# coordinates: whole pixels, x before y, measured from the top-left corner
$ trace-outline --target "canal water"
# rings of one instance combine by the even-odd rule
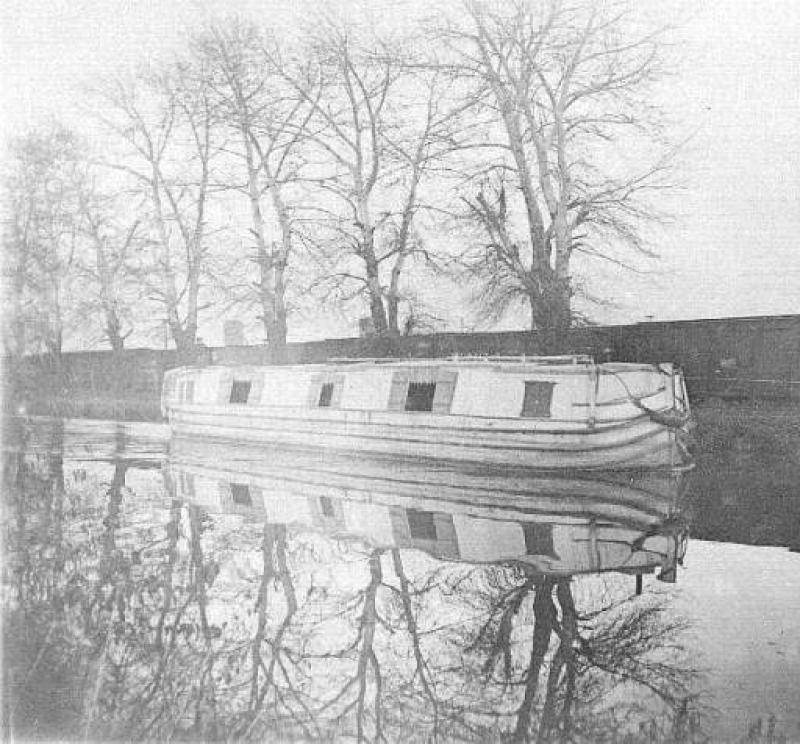
[[[692,485],[686,474],[618,473],[547,474],[242,446],[210,441],[171,440],[164,425],[68,420],[6,420],[3,439],[3,718],[6,738],[25,740],[494,741],[635,742],[800,741],[800,554],[781,548],[689,540]]]

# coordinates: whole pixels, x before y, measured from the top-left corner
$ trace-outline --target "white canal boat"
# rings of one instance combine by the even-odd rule
[[[478,464],[553,469],[680,467],[690,463],[684,444],[690,410],[682,373],[671,364],[596,363],[588,356],[561,357],[495,357],[418,360],[349,360],[316,365],[185,367],[166,372],[161,407],[175,434],[340,450],[405,457],[466,461]]]

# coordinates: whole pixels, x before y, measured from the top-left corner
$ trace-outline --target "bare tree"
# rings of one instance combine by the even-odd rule
[[[310,119],[304,122],[309,161],[303,181],[312,189],[305,204],[304,236],[318,262],[314,286],[345,302],[358,298],[366,301],[375,333],[395,335],[400,333],[399,303],[412,297],[403,291],[402,281],[412,256],[430,257],[414,227],[420,204],[421,184],[435,159],[440,156],[452,112],[442,104],[440,75],[412,71],[398,44],[377,39],[373,33],[346,29],[336,22],[324,20],[310,38],[301,62],[273,59],[275,66],[309,109]]]
[[[204,72],[184,63],[176,63],[160,72],[144,72],[132,80],[113,78],[95,92],[102,104],[100,119],[123,145],[124,153],[107,164],[129,175],[138,186],[144,200],[143,210],[149,227],[148,249],[140,257],[138,275],[152,298],[163,306],[166,321],[179,353],[191,356],[196,344],[201,291],[210,249],[207,219],[212,161],[219,149],[213,138],[215,112]]]
[[[23,193],[13,193],[14,179],[6,184],[7,208],[9,215],[4,225],[3,236],[3,293],[4,297],[3,340],[5,354],[13,358],[20,358],[25,352],[27,347],[26,320],[29,313],[29,301],[25,294],[30,282],[29,273],[32,261],[32,214],[25,208],[27,200]]]
[[[425,322],[424,300],[408,285],[407,270],[411,259],[418,258],[428,268],[436,271],[441,268],[441,261],[436,251],[429,250],[423,237],[419,217],[423,213],[432,211],[432,204],[437,200],[440,186],[436,178],[445,158],[455,146],[455,135],[461,126],[460,117],[464,105],[448,96],[449,80],[437,70],[426,70],[416,65],[414,50],[400,58],[405,67],[394,129],[388,129],[384,134],[387,144],[387,159],[390,170],[389,178],[395,181],[398,194],[392,201],[399,205],[391,214],[384,236],[380,261],[389,265],[389,278],[384,291],[389,331],[396,334],[401,333],[400,308],[403,302],[408,306],[403,330],[406,335]],[[433,185],[432,193],[425,194],[427,184]]]
[[[50,128],[32,131],[11,143],[10,164],[5,185],[9,216],[4,229],[5,254],[4,269],[11,328],[7,328],[6,345],[19,354],[36,349],[39,344],[56,360],[61,352],[70,297],[69,284],[72,279],[78,237],[76,219],[76,179],[84,156],[83,147],[75,133],[55,122]]]
[[[309,60],[297,65],[284,64],[275,60],[285,79],[313,110],[311,142],[316,146],[317,185],[323,193],[321,203],[314,209],[327,233],[325,261],[334,265],[332,276],[325,276],[340,293],[346,295],[346,286],[354,281],[357,286],[355,295],[366,295],[375,332],[385,334],[388,326],[380,277],[376,232],[387,217],[377,212],[376,203],[385,152],[385,143],[382,138],[389,94],[399,75],[398,67],[388,60],[376,65],[341,26],[331,22],[325,22],[308,48]]]
[[[471,87],[467,99],[473,102],[475,116],[488,122],[482,137],[471,142],[491,155],[489,161],[476,158],[469,187],[472,193],[464,198],[468,214],[481,234],[462,262],[482,289],[484,309],[500,316],[510,305],[523,301],[530,307],[532,328],[561,331],[570,325],[572,297],[576,290],[571,261],[578,253],[626,264],[622,248],[648,253],[640,228],[659,215],[649,197],[664,186],[669,159],[664,148],[659,115],[647,102],[651,87],[662,72],[662,34],[638,30],[630,18],[634,8],[624,0],[601,4],[557,0],[541,3],[513,0],[490,6],[466,0],[463,13],[455,20],[445,20],[436,30],[439,52],[433,64]]]
[[[133,250],[141,245],[140,225],[142,219],[136,214],[125,214],[118,197],[102,192],[94,173],[89,172],[84,179],[78,197],[78,225],[89,245],[78,256],[78,272],[90,282],[81,299],[81,306],[90,314],[100,313],[103,319],[103,331],[106,339],[114,352],[124,349],[125,339],[134,331],[132,309],[139,295],[138,288],[134,286],[130,266]]]
[[[194,56],[201,59],[217,104],[221,124],[232,132],[237,143],[235,153],[241,166],[236,168],[231,179],[235,189],[245,194],[248,201],[251,220],[249,233],[255,242],[253,259],[260,272],[255,288],[262,320],[273,359],[279,361],[284,358],[287,332],[287,271],[296,243],[295,213],[287,194],[297,179],[300,162],[298,152],[306,135],[305,131],[312,109],[275,71],[273,64],[281,55],[278,42],[251,23],[232,20],[213,27],[193,39]],[[245,283],[245,299],[251,298],[251,284]],[[277,240],[270,239],[270,233],[277,233]],[[243,184],[238,174],[242,172],[245,176]]]

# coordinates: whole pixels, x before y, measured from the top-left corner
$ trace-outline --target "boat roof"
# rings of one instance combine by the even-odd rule
[[[653,364],[637,362],[608,362],[596,363],[591,355],[581,354],[551,356],[456,356],[429,358],[332,358],[326,361],[283,365],[274,365],[251,363],[204,365],[196,365],[179,368],[184,370],[237,369],[273,368],[277,369],[308,368],[329,369],[333,367],[367,367],[374,366],[397,367],[419,367],[447,365],[477,367],[492,365],[505,367],[510,371],[517,369],[523,371],[532,367],[551,369],[555,371],[561,369],[595,367],[600,371],[619,372],[627,370],[669,368],[670,364]]]
[[[436,365],[445,362],[468,363],[517,363],[551,365],[562,365],[593,364],[594,360],[592,356],[584,354],[573,354],[571,355],[553,355],[549,356],[527,355],[509,356],[487,355],[456,355],[445,357],[423,358],[339,358],[335,357],[328,360],[326,364],[356,364],[360,363],[383,364],[404,364]]]

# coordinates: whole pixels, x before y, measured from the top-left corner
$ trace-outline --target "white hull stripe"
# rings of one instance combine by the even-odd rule
[[[587,434],[576,432],[563,432],[559,435],[543,435],[541,442],[533,442],[541,432],[515,432],[509,441],[495,443],[483,441],[472,430],[460,431],[461,439],[441,437],[441,431],[432,427],[422,433],[415,427],[402,427],[405,431],[396,428],[389,430],[381,425],[371,425],[368,431],[359,431],[360,425],[319,431],[323,426],[315,426],[315,422],[302,421],[299,428],[287,428],[285,420],[260,420],[250,425],[207,415],[196,416],[183,414],[173,417],[173,424],[180,426],[208,427],[209,434],[215,429],[223,429],[244,437],[271,438],[278,442],[290,435],[302,435],[317,439],[336,438],[404,443],[435,446],[467,447],[484,450],[497,450],[523,452],[573,453],[592,453],[636,444],[652,438],[662,437],[666,445],[670,440],[670,430],[647,419],[640,421],[642,432],[627,432],[628,436],[607,437],[607,441],[597,441],[597,437],[587,438]],[[485,434],[498,434],[490,430]]]

